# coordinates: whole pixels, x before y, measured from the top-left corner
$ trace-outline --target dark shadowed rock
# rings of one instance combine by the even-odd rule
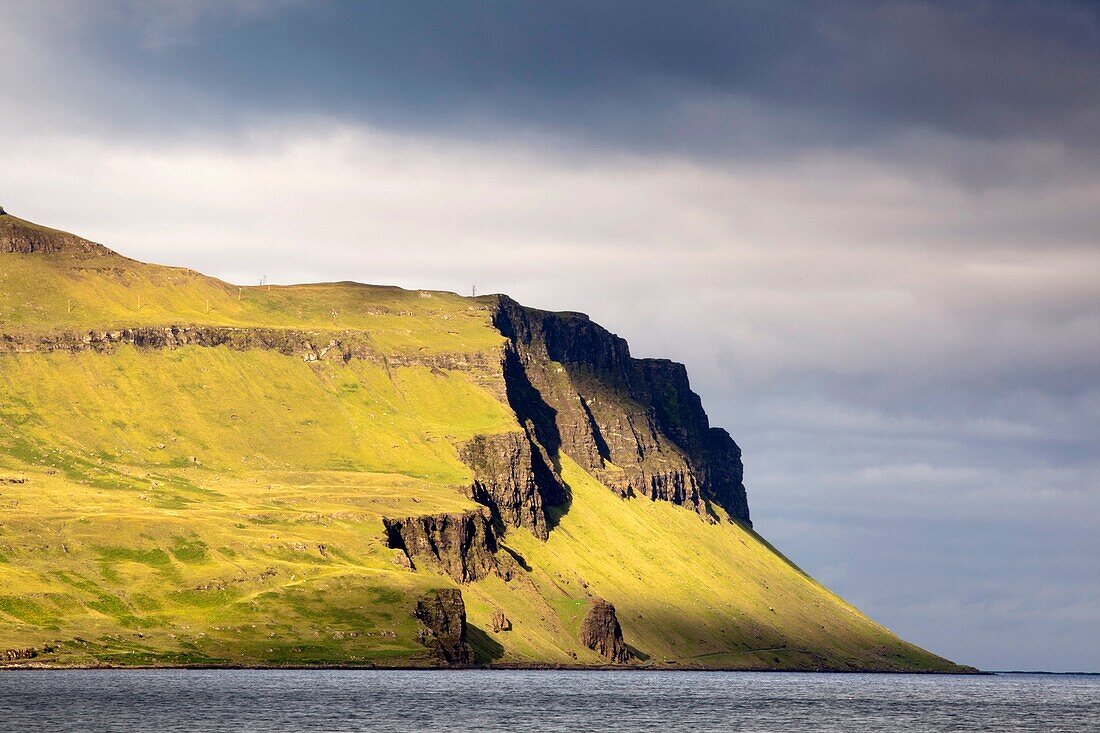
[[[410,567],[432,567],[446,573],[457,582],[464,583],[480,579],[500,571],[495,554],[498,548],[495,530],[490,519],[490,511],[483,508],[463,513],[415,516],[398,519],[384,518],[388,547],[405,552],[410,562]]]
[[[614,606],[605,600],[596,598],[582,622],[580,638],[584,645],[616,664],[623,664],[632,660],[633,656],[625,644]]]
[[[672,502],[705,514],[708,502],[723,507],[731,518],[751,525],[743,483],[740,450],[725,431],[711,428],[699,397],[691,390],[684,365],[667,360],[631,358],[627,343],[581,314],[548,312],[527,308],[502,295],[494,315],[494,324],[507,339],[504,368],[508,399],[521,422],[529,422],[539,442],[555,458],[560,449],[622,497],[636,496]]]
[[[38,650],[33,648],[23,648],[21,649],[11,649],[0,652],[0,661],[10,662],[17,661],[22,661],[34,659],[38,656]]]
[[[491,509],[495,517],[503,526],[525,527],[542,540],[548,538],[548,527],[545,509],[547,503],[559,503],[564,489],[547,453],[531,434],[526,431],[522,432],[477,436],[463,446],[459,457],[474,471],[474,481],[469,492],[473,499]]]
[[[467,641],[466,611],[461,591],[457,589],[440,589],[430,591],[418,599],[415,611],[415,615],[422,625],[418,640],[434,653],[441,662],[452,665],[463,665],[470,664],[472,660],[472,653]]]
[[[114,254],[110,249],[68,233],[31,224],[16,217],[4,214],[0,219],[0,254],[44,254],[65,253],[82,256],[101,256]]]

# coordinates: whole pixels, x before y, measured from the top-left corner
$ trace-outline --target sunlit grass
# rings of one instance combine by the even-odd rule
[[[323,334],[350,329],[388,359],[312,362],[271,351],[196,347],[157,351],[120,346],[109,352],[0,353],[0,650],[37,648],[37,663],[65,665],[288,664],[429,664],[411,610],[419,593],[454,583],[440,574],[405,570],[385,545],[382,518],[474,509],[462,492],[473,477],[458,458],[458,446],[476,435],[520,429],[503,398],[499,374],[391,364],[411,355],[480,354],[491,371],[501,343],[486,301],[350,284],[242,289],[186,270],[145,265],[113,255],[83,258],[64,255],[0,255],[0,333],[47,336],[62,331],[196,324],[311,330]],[[513,630],[477,641],[482,658],[504,663],[602,663],[576,640],[590,597],[601,596],[615,603],[627,640],[644,664],[662,666],[943,668],[943,661],[906,644],[810,579],[741,525],[709,524],[687,509],[649,500],[621,500],[563,455],[561,468],[573,499],[545,544],[523,530],[510,530],[503,543],[532,569],[507,582],[494,576],[464,588],[471,625],[486,632],[497,609],[508,615]]]

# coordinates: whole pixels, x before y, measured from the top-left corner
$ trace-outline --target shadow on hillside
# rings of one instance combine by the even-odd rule
[[[467,640],[474,654],[474,660],[476,664],[487,664],[504,656],[504,647],[483,630],[477,627],[467,624]]]
[[[572,493],[567,485],[563,483],[564,489],[564,499],[559,505],[546,507],[545,512],[548,530],[552,531],[559,525],[563,517],[569,512],[573,500]]]
[[[526,572],[531,572],[532,568],[527,562],[525,558],[518,552],[500,542],[499,547],[503,550]]]

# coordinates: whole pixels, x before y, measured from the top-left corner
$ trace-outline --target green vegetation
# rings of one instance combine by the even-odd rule
[[[489,299],[462,298],[454,294],[435,291],[409,291],[398,288],[347,283],[237,287],[186,269],[140,263],[113,253],[90,257],[68,252],[0,255],[0,332],[103,329],[194,324],[234,327],[269,327],[334,331],[353,330],[364,333],[381,353],[475,353],[497,348],[503,339],[489,324]],[[35,226],[6,215],[7,225]]]
[[[497,375],[481,367],[436,366],[427,356],[482,355],[489,366],[499,362],[500,335],[491,325],[488,301],[351,284],[241,289],[186,270],[145,265],[111,254],[93,257],[63,253],[0,254],[0,333],[39,336],[104,329],[191,324],[355,332],[386,358],[312,361],[270,350],[191,346],[158,350],[119,345],[103,352],[64,350],[0,354],[0,652],[34,648],[39,656],[17,664],[84,665],[432,665],[411,612],[418,595],[454,582],[429,570],[411,571],[386,545],[382,519],[475,509],[463,491],[473,477],[458,457],[458,447],[473,436],[519,430]],[[562,473],[573,499],[545,543],[524,530],[509,530],[503,543],[528,569],[508,582],[495,576],[462,587],[478,659],[499,664],[601,664],[602,660],[576,640],[590,597],[610,599],[641,664],[662,667],[954,669],[949,663],[899,640],[798,570],[749,530],[728,521],[711,524],[682,507],[645,500],[621,500],[563,455]],[[492,634],[492,616],[503,610],[513,629]]]
[[[872,660],[880,667],[941,668],[942,663],[921,650],[903,643],[775,553],[752,532],[735,523],[706,524],[688,510],[663,502],[621,500],[565,457],[562,474],[571,488],[573,503],[545,544],[526,533],[511,534],[508,544],[532,567],[531,582],[536,591],[528,600],[500,590],[497,581],[485,581],[475,588],[486,604],[499,604],[509,616],[523,619],[504,643],[516,660],[552,654],[555,650],[541,640],[574,639],[589,595],[604,597],[616,606],[626,641],[654,666],[764,668],[860,668]],[[528,636],[526,625],[541,617],[552,621]],[[539,605],[548,611],[534,616],[524,604]],[[484,618],[480,607],[472,615],[476,622]]]

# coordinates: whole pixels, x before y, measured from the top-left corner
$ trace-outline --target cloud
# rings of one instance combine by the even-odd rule
[[[296,4],[300,4],[302,0],[117,0],[110,6],[114,16],[138,32],[139,48],[147,51],[162,52],[175,48],[197,45],[210,25],[249,25],[265,19],[277,17]]]
[[[1037,244],[1026,231],[973,241],[968,218],[1027,220],[1046,216],[1050,200],[1059,198],[1087,231],[1100,223],[1078,180],[1058,181],[1039,193],[1027,188],[976,194],[945,179],[907,178],[905,166],[849,157],[809,155],[777,165],[749,164],[717,169],[679,160],[639,156],[559,157],[516,145],[441,141],[345,126],[308,126],[301,129],[253,130],[239,147],[192,144],[149,146],[76,137],[24,137],[4,155],[10,163],[0,182],[23,196],[24,210],[97,236],[142,257],[193,264],[229,278],[250,281],[262,273],[281,280],[346,276],[460,290],[502,290],[547,307],[586,307],[625,331],[640,322],[656,324],[711,362],[725,361],[741,380],[791,370],[869,376],[994,378],[1024,370],[1051,371],[1087,365],[1096,352],[1100,312],[1100,251],[1080,247],[1078,235]],[[676,350],[641,333],[637,348],[642,353]],[[316,246],[326,246],[329,256],[318,260]]]
[[[570,144],[704,157],[774,157],[809,148],[862,148],[912,133],[964,138],[980,153],[984,143],[1005,138],[1073,150],[1067,160],[1097,165],[1095,130],[1100,123],[1100,17],[1094,5],[1074,2],[953,3],[882,0],[871,2],[695,2],[689,13],[671,3],[642,0],[593,3],[571,0],[549,4],[489,4],[463,1],[430,5],[400,1],[368,3],[115,2],[93,11],[76,3],[19,4],[4,20],[22,34],[34,33],[36,48],[74,47],[82,64],[69,70],[112,98],[110,104],[74,83],[68,89],[80,111],[104,129],[151,136],[158,130],[246,128],[259,116],[320,114],[351,123],[464,138],[532,137]],[[986,155],[977,165],[965,165],[959,176],[998,175],[1004,159]],[[1016,174],[1042,175],[1021,164]],[[30,66],[52,63],[31,57]]]

